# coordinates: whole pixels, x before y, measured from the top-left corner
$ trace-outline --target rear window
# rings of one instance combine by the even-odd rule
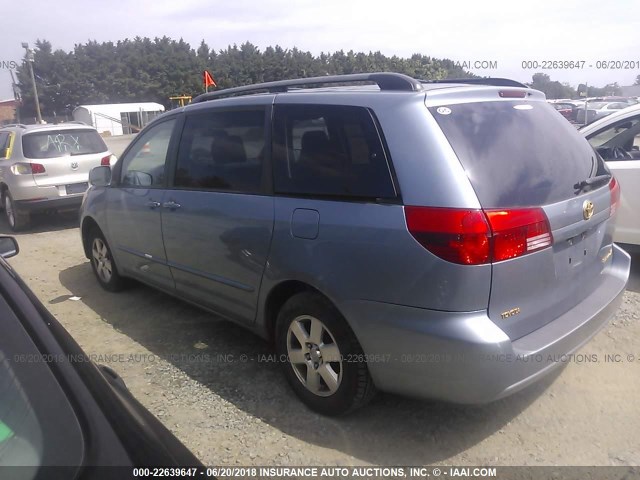
[[[53,158],[68,155],[77,155],[101,153],[107,151],[106,145],[100,136],[96,131],[87,129],[69,130],[49,130],[41,132],[27,134],[22,137],[23,154],[26,158],[39,159]]]
[[[429,108],[456,153],[470,180],[483,207],[490,208],[522,207],[544,205],[568,199],[579,194],[576,184],[590,177],[607,173],[607,168],[600,157],[570,123],[554,112],[553,108],[544,102],[497,101],[461,104]]]

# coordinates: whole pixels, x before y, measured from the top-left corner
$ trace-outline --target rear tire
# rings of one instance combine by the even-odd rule
[[[350,327],[337,309],[324,297],[316,293],[304,292],[295,295],[285,303],[279,313],[276,326],[276,348],[286,379],[299,398],[310,408],[322,414],[333,416],[349,413],[365,405],[375,395],[375,388],[367,367],[362,349]]]
[[[120,275],[110,249],[104,236],[98,228],[93,228],[89,234],[90,258],[92,269],[100,285],[106,290],[112,292],[120,291],[126,287],[126,279]]]
[[[9,191],[5,190],[2,196],[2,203],[4,210],[6,219],[9,226],[14,232],[18,232],[28,227],[30,223],[30,215],[27,213],[22,213],[17,211],[12,197]]]

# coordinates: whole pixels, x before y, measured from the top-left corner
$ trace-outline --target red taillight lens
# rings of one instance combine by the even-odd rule
[[[485,210],[493,235],[493,244],[492,261],[498,261],[510,259],[548,247],[552,244],[552,237],[549,223],[543,210],[538,208],[533,209],[493,210]]]
[[[619,208],[620,202],[620,194],[621,196],[620,185],[613,176],[609,184],[610,193],[611,197],[610,212],[610,216],[614,216]]]
[[[101,166],[111,166],[111,161],[112,155],[108,155],[110,156],[106,156],[101,159]]]
[[[42,164],[32,163],[31,164],[31,170],[33,174],[41,174],[46,172],[45,168]]]
[[[459,264],[474,265],[500,261],[524,255],[547,247],[552,244],[552,237],[549,223],[543,209],[473,210],[406,206],[405,211],[408,230],[417,241],[431,252],[443,259]]]
[[[485,216],[481,210],[461,210],[457,209],[405,206],[405,212],[408,230],[417,241],[431,252],[440,257],[451,262],[470,265],[486,263],[490,261],[489,228]]]

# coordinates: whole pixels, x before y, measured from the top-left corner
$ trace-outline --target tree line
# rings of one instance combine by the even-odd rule
[[[211,72],[219,88],[223,88],[293,78],[380,71],[400,72],[421,79],[438,79],[476,77],[451,60],[435,58],[421,54],[415,54],[410,57],[386,56],[379,52],[340,51],[315,55],[297,48],[268,47],[263,50],[249,42],[215,51],[203,40],[196,50],[182,39],[176,40],[165,36],[153,39],[139,37],[113,42],[90,41],[84,44],[77,44],[72,51],[54,50],[49,40],[36,41],[33,67],[43,116],[47,118],[69,116],[74,108],[82,104],[118,103],[152,101],[169,107],[169,96],[182,95],[195,96],[203,92],[202,73],[205,69]],[[570,85],[552,81],[547,74],[534,74],[530,85],[545,92],[549,98],[576,98],[576,92]],[[28,68],[25,62],[17,68],[17,82],[22,95],[21,117],[26,118],[35,116],[34,98]],[[593,96],[618,93],[617,83],[598,89],[590,86],[589,95]]]
[[[578,98],[578,90],[567,83],[563,83],[556,81],[552,81],[548,74],[541,73],[537,73],[532,76],[532,82],[528,84],[533,88],[544,92],[548,99],[573,99]],[[607,84],[603,87],[598,87],[587,85],[586,97],[590,97],[613,96],[621,94],[621,87],[616,83]],[[640,84],[638,81],[640,77],[639,75],[636,84]]]
[[[177,41],[166,37],[152,39],[138,37],[115,42],[90,42],[76,45],[72,51],[54,50],[50,42],[43,40],[36,41],[33,67],[43,116],[48,117],[68,115],[77,105],[150,101],[169,106],[169,97],[177,95],[197,95],[203,92],[202,73],[205,69],[211,72],[219,89],[255,83],[294,78],[379,71],[393,71],[424,79],[462,78],[475,76],[458,66],[451,60],[433,58],[419,53],[405,59],[397,56],[388,57],[379,52],[362,53],[339,51],[316,56],[296,48],[268,47],[262,51],[249,42],[215,51],[202,41],[197,50],[181,39]],[[28,68],[24,62],[17,70],[17,81],[23,99],[21,113],[23,117],[33,117],[35,110]]]

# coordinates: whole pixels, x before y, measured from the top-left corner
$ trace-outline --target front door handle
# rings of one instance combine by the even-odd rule
[[[161,206],[161,203],[159,202],[154,201],[150,201],[146,203],[146,206],[152,209],[153,209],[157,208]]]
[[[181,208],[181,205],[173,201],[171,201],[163,203],[163,208],[167,208],[173,210],[180,208]]]

